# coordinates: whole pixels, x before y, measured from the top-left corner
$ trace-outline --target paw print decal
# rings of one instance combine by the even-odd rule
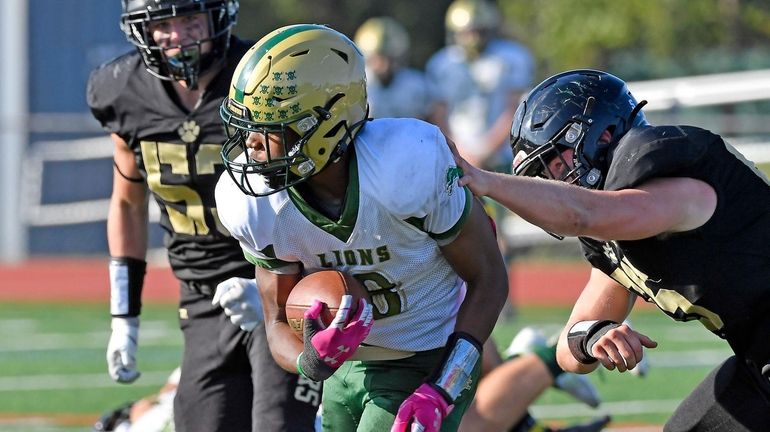
[[[181,139],[186,143],[192,143],[196,141],[198,136],[200,132],[200,128],[194,120],[189,120],[183,122],[181,126],[177,130],[177,131]]]

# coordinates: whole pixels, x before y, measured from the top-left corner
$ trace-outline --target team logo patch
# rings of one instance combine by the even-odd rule
[[[451,196],[457,183],[456,182],[462,175],[463,173],[461,168],[455,166],[448,168],[446,173],[445,188],[445,192],[450,196]]]
[[[200,132],[200,128],[194,120],[189,120],[183,122],[181,126],[177,130],[177,131],[181,139],[186,143],[192,143],[196,141]]]

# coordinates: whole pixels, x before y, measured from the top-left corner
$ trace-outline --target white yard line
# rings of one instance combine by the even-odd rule
[[[535,405],[530,408],[535,418],[561,418],[580,417],[588,415],[595,416],[606,414],[613,415],[643,414],[652,413],[670,413],[678,406],[681,400],[627,400],[629,401],[609,402],[603,402],[598,409],[592,410],[584,404],[575,403],[546,405]]]
[[[106,371],[104,373],[88,374],[56,374],[10,377],[0,377],[0,392],[32,391],[51,390],[66,390],[115,387],[120,385],[111,380]],[[143,372],[140,378],[132,385],[147,386],[159,386],[166,381],[172,371],[156,371],[154,372]]]

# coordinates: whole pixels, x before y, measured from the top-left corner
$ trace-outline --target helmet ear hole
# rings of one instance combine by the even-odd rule
[[[344,122],[339,122],[333,126],[324,136],[324,138],[330,138],[336,136],[342,127],[344,123]]]

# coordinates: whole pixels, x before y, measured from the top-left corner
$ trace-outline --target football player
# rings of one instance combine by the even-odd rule
[[[217,112],[237,62],[250,45],[231,35],[239,5],[237,0],[123,0],[120,26],[136,50],[97,68],[90,77],[86,96],[94,116],[110,134],[114,147],[113,189],[107,225],[110,261],[112,331],[107,350],[108,374],[119,383],[131,383],[140,376],[136,359],[148,232],[148,201],[150,193],[159,206],[170,266],[181,283],[179,317],[184,339],[181,379],[174,403],[176,431],[312,430],[321,386],[285,372],[276,365],[268,350],[253,274],[254,265],[245,260],[238,244],[218,221],[213,189],[224,168],[219,154],[225,134]]]
[[[599,367],[624,372],[638,366],[646,348],[654,348],[657,343],[623,323],[638,296],[658,306],[661,311],[678,321],[699,320],[707,329],[727,341],[735,354],[715,369],[674,412],[665,430],[764,430],[770,422],[770,346],[767,342],[770,334],[770,246],[770,185],[766,177],[721,137],[707,130],[689,126],[651,126],[623,80],[599,70],[572,70],[550,77],[533,89],[518,108],[510,133],[514,154],[514,176],[493,173],[475,168],[456,156],[465,174],[459,184],[469,185],[476,194],[491,197],[529,221],[554,234],[578,236],[585,255],[593,268],[588,282],[575,305],[558,345],[558,362],[565,370],[586,373]]]
[[[447,104],[446,119],[448,126],[447,134],[456,144],[461,154],[478,166],[509,173],[512,158],[507,142],[511,120],[519,101],[532,84],[534,69],[534,60],[528,48],[519,43],[503,38],[500,34],[501,15],[494,2],[486,0],[455,0],[449,6],[445,15],[445,24],[447,35],[447,45],[431,56],[426,65],[427,79],[438,88],[441,99]]]
[[[264,307],[268,338],[273,355],[284,369],[323,383],[323,429],[337,432],[407,430],[454,431],[472,398],[480,371],[481,346],[489,336],[509,290],[506,271],[485,212],[467,189],[458,187],[456,167],[440,129],[416,119],[368,119],[364,56],[349,38],[326,26],[303,24],[279,28],[258,41],[242,59],[233,76],[231,90],[220,111],[230,136],[222,151],[228,173],[217,184],[216,198],[222,222],[239,241],[249,260],[257,266],[256,275]],[[360,304],[354,317],[341,307],[333,324],[324,329],[317,321],[322,305],[317,302],[305,313],[304,342],[294,336],[282,308],[288,294],[303,274],[331,267],[351,273],[369,290],[373,302]],[[343,305],[350,302],[350,296],[343,296]]]
[[[446,125],[441,123],[445,118],[446,104],[439,100],[437,90],[422,72],[407,66],[410,39],[406,29],[396,20],[390,17],[374,17],[365,21],[356,31],[354,41],[364,54],[366,64],[367,86],[367,94],[371,116],[375,118],[394,118],[407,117],[427,120],[445,129]]]

